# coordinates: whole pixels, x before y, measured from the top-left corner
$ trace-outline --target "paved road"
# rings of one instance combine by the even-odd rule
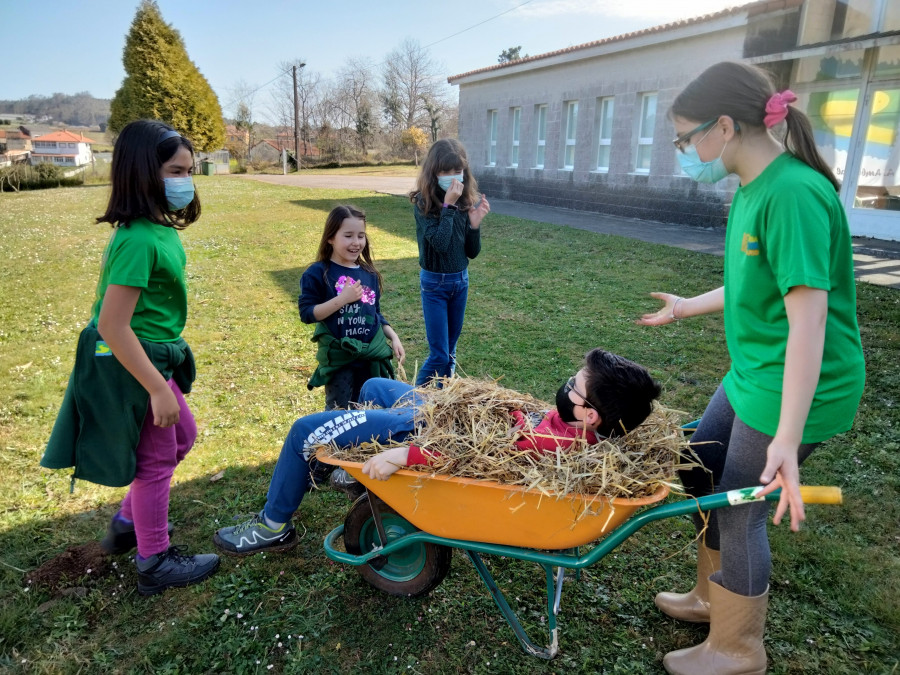
[[[617,235],[721,256],[724,250],[724,230],[720,228],[701,228],[623,218],[590,212],[578,211],[491,198],[492,212],[542,222],[568,226],[600,233]],[[415,178],[354,175],[251,175],[241,174],[237,177],[278,184],[312,188],[333,189],[367,190],[381,193],[405,196],[413,187]],[[900,289],[900,242],[890,242],[858,237],[853,239],[856,277],[867,282]]]

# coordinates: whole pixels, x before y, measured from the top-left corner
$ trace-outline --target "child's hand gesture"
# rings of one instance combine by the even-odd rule
[[[450,187],[446,191],[444,199],[444,203],[451,204],[455,204],[463,192],[463,185],[461,182],[454,178],[451,183]]]
[[[383,480],[387,480],[393,473],[407,465],[408,460],[409,446],[399,446],[384,451],[368,459],[363,466],[362,471],[372,479]]]
[[[479,228],[481,223],[484,218],[490,211],[490,205],[486,196],[482,195],[482,199],[475,209],[469,212],[469,219],[471,227],[477,229]]]
[[[363,295],[363,285],[361,281],[355,281],[349,278],[341,291],[339,297],[345,305],[360,301]]]

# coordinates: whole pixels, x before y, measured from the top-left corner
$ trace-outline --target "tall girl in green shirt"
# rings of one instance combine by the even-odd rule
[[[667,293],[652,293],[665,304],[661,309],[638,320],[645,325],[664,325],[684,318],[724,310],[726,340],[732,365],[711,401],[690,444],[705,466],[680,475],[689,493],[696,496],[764,483],[766,493],[783,488],[773,519],[776,525],[789,510],[791,530],[797,530],[805,516],[799,492],[799,465],[819,443],[851,427],[864,385],[864,361],[857,322],[851,239],[845,212],[838,198],[839,183],[816,149],[808,117],[790,105],[797,97],[790,91],[777,92],[766,72],[744,64],[724,62],[708,68],[675,99],[670,112],[677,136],[674,142],[683,171],[699,182],[716,182],[735,172],[741,180],[727,220],[724,286],[690,299]],[[659,593],[655,603],[668,615],[688,621],[711,623],[709,638],[700,645],[666,654],[664,665],[669,673],[765,673],[767,660],[763,642],[771,559],[766,529],[767,503],[757,503],[711,512],[705,537],[698,545],[697,585],[688,594]],[[704,524],[696,517],[697,530],[702,533]]]

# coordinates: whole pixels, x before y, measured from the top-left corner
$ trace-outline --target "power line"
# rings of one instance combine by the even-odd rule
[[[525,5],[529,4],[535,0],[527,0],[514,7],[466,28],[446,37],[429,44],[424,47],[425,49],[450,39],[484,24],[520,8]]]
[[[512,12],[535,1],[536,0],[526,0],[516,6],[481,21],[450,35],[424,46],[423,49],[427,49],[471,30]],[[288,69],[277,75],[272,79],[247,93],[247,95],[252,95],[266,87],[285,75],[289,74],[292,70]],[[373,64],[376,68],[384,63]]]

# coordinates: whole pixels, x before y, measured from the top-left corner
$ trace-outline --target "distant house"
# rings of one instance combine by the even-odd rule
[[[235,126],[230,124],[226,126],[226,143],[237,144],[246,148],[250,142],[250,133],[248,129],[239,129]]]
[[[32,151],[32,139],[29,131],[24,127],[19,127],[19,130],[4,130],[0,132],[3,136],[2,144],[6,147],[1,151],[3,156],[0,160],[0,165],[5,166],[14,163],[20,163],[27,162]]]
[[[31,157],[31,164],[50,163],[65,166],[81,166],[93,162],[93,156],[90,145],[96,141],[85,137],[82,132],[78,134],[64,130],[35,137],[32,142],[33,147]]]

